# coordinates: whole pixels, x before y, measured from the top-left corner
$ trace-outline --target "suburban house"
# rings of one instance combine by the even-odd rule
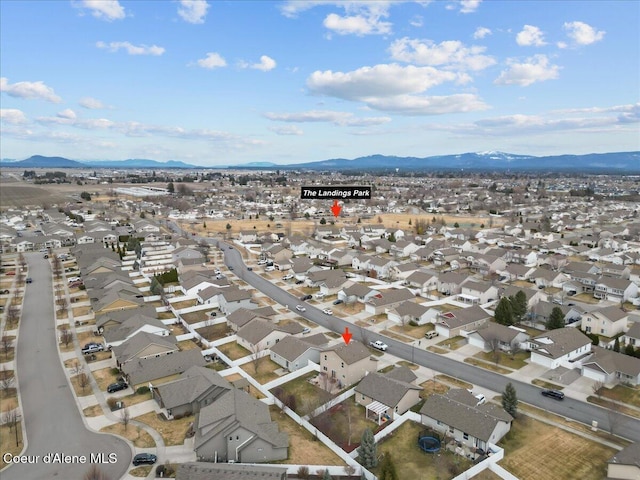
[[[110,329],[103,334],[105,344],[108,348],[118,346],[128,339],[140,332],[148,332],[162,337],[171,335],[170,330],[160,320],[142,315],[134,315],[127,319],[118,327]]]
[[[624,336],[620,338],[621,342],[625,345],[631,345],[636,348],[640,348],[640,322],[633,322],[631,326]]]
[[[205,367],[194,366],[187,369],[178,379],[153,387],[153,396],[160,407],[166,409],[168,417],[178,418],[199,412],[202,407],[211,403],[221,395],[234,387],[215,371]]]
[[[582,375],[605,384],[622,383],[628,383],[635,386],[640,385],[640,358],[634,357],[596,346],[592,346],[592,356],[582,363]]]
[[[191,349],[189,350],[170,352],[166,354],[143,357],[139,357],[122,365],[120,367],[128,383],[134,390],[142,386],[147,386],[151,383],[156,384],[161,384],[174,379],[180,374],[194,366],[204,367],[207,363],[199,349]]]
[[[156,317],[156,312],[155,307],[148,305],[143,305],[135,310],[122,310],[112,311],[96,317],[96,330],[101,333],[113,328],[117,328],[124,323],[128,319],[140,315],[145,317],[154,318]]]
[[[387,312],[387,318],[401,325],[409,324],[410,321],[420,325],[427,323],[434,323],[434,321],[440,312],[438,309],[422,305],[410,300],[408,300],[403,302],[394,308],[389,309]]]
[[[97,297],[91,296],[99,293],[95,291],[90,293],[90,298],[93,310],[96,315],[107,313],[112,311],[132,309],[138,308],[144,304],[143,295],[136,289],[131,287],[130,289],[119,288],[118,290],[112,289],[106,291],[103,296]]]
[[[562,288],[563,284],[568,281],[570,277],[564,273],[556,271],[551,270],[546,268],[538,268],[529,276],[530,280],[533,280],[537,287],[549,287]]]
[[[640,476],[640,443],[633,443],[622,450],[616,453],[613,457],[608,460],[607,477],[608,480],[637,480]]]
[[[302,333],[303,327],[299,324],[294,322],[287,325],[282,326],[260,318],[255,318],[241,328],[237,331],[237,343],[248,350],[253,353],[263,350],[272,348],[276,344],[289,335]]]
[[[346,303],[352,303],[356,302],[364,303],[374,296],[379,294],[380,292],[363,284],[355,282],[349,284],[348,282],[338,293],[338,298]]]
[[[512,326],[506,326],[493,322],[488,322],[486,325],[468,335],[468,343],[482,349],[488,353],[497,349],[504,351],[509,352],[522,348],[526,348],[526,342],[530,337],[525,330]]]
[[[336,381],[342,386],[348,386],[360,381],[363,377],[369,373],[377,371],[377,359],[366,346],[356,341],[352,341],[348,344],[342,343],[329,349],[325,350],[321,353],[320,361],[321,373],[328,375],[331,379]]]
[[[448,272],[443,274],[438,277],[438,283],[437,288],[438,292],[447,295],[452,295],[461,293],[462,284],[469,278],[465,275],[452,272]]]
[[[610,306],[587,312],[583,315],[581,325],[582,329],[587,333],[592,333],[611,338],[627,330],[628,317],[628,313],[617,306]]]
[[[544,301],[539,301],[531,310],[527,317],[532,320],[531,321],[539,323],[547,323],[554,308],[558,308],[563,312],[565,324],[572,324],[578,322],[582,317],[582,310],[575,306],[562,305],[555,303]]]
[[[421,418],[421,423],[471,449],[477,449],[488,450],[488,445],[497,443],[505,435],[509,432],[513,418],[504,410],[496,405],[488,403],[477,405],[478,401],[475,396],[465,389],[453,389],[443,395],[435,394],[428,397],[420,410]]]
[[[172,335],[165,337],[161,337],[152,333],[142,331],[136,334],[112,349],[117,365],[120,368],[128,362],[143,358],[153,357],[170,354],[180,351],[176,344],[176,338]]]
[[[420,401],[420,393],[422,388],[414,384],[417,377],[408,367],[397,367],[386,373],[372,372],[365,376],[355,388],[355,402],[366,407],[366,417],[372,416],[379,425],[383,422],[393,419],[394,414],[401,415]]]
[[[233,388],[220,395],[214,402],[202,407],[196,415],[194,426],[195,430],[194,449],[198,460],[214,462],[260,463],[287,459],[289,439],[287,433],[279,431],[278,424],[272,421],[268,405],[256,399],[242,390]]]
[[[419,289],[421,294],[425,294],[433,290],[436,290],[438,285],[438,279],[437,275],[420,271],[413,272],[406,278],[405,282],[408,286]]]
[[[435,331],[446,339],[460,335],[465,336],[470,332],[476,330],[489,321],[491,317],[487,312],[477,305],[468,308],[460,309],[440,314],[435,325]]]
[[[264,480],[287,480],[287,468],[276,466],[278,465],[258,465],[223,463],[196,462],[179,463],[176,475],[176,480],[199,480],[208,479],[253,480],[257,479]]]
[[[245,308],[250,309],[259,307],[257,303],[252,302],[252,297],[250,291],[237,288],[230,287],[225,289],[224,289],[218,297],[219,308],[223,313],[228,314],[240,308]]]
[[[498,289],[494,286],[487,282],[479,281],[466,281],[461,287],[461,291],[457,299],[462,302],[474,305],[477,304],[485,304],[498,298]]]
[[[252,320],[257,317],[263,317],[265,320],[269,317],[276,315],[276,311],[271,306],[252,309],[240,308],[226,316],[227,323],[232,330],[237,332],[239,328],[241,328]]]
[[[528,347],[531,351],[531,362],[553,369],[562,366],[566,368],[573,369],[578,365],[572,363],[579,359],[584,359],[590,354],[592,345],[591,339],[576,328],[565,327],[558,329],[549,331],[534,338],[529,340]]]
[[[292,336],[287,336],[271,347],[270,354],[270,358],[276,363],[291,372],[307,366],[309,361],[319,364],[321,351],[326,347],[328,341],[324,334],[320,333],[315,335],[300,338]]]
[[[389,289],[387,290],[382,290],[377,294],[369,298],[365,303],[365,311],[371,314],[376,315],[384,313],[389,309],[393,308],[410,299],[415,300],[415,296],[409,289]]]
[[[614,277],[602,276],[596,282],[593,295],[595,298],[609,300],[626,302],[627,301],[638,296],[638,286],[633,282],[627,279]]]

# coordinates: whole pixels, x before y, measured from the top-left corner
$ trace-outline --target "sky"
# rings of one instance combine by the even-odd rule
[[[469,152],[498,151],[531,155],[577,154],[640,150],[640,1],[537,0],[335,1],[96,0],[0,1],[0,158],[21,160],[35,154],[83,160],[116,160],[139,158],[182,161],[201,166],[233,165],[251,162],[298,163],[335,158],[352,158],[376,154],[421,157]]]

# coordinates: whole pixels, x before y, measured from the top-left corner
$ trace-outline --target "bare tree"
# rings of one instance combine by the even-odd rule
[[[23,253],[20,253],[18,258],[18,262],[21,268],[24,269],[26,266],[26,262],[27,264],[25,257]]]
[[[16,324],[18,321],[20,316],[18,307],[14,305],[10,305],[10,306],[7,311],[6,320],[8,325],[12,326]]]
[[[60,334],[60,343],[64,344],[66,348],[73,340],[73,335],[70,329],[66,328],[61,329]]]
[[[11,401],[5,408],[2,414],[3,423],[9,427],[9,431],[14,428],[15,432],[15,436],[16,446],[20,445],[19,444],[18,431],[17,427],[19,414],[17,406]]]
[[[95,464],[91,464],[91,465],[82,478],[85,480],[109,480],[109,477]]]
[[[0,371],[0,390],[2,391],[5,398],[8,396],[9,391],[12,387],[14,383],[15,379],[14,375],[12,370],[9,370],[3,365]]]
[[[500,340],[495,337],[490,339],[487,342],[491,349],[492,357],[494,361],[496,366],[500,363],[501,357],[502,352],[500,348]]]
[[[13,345],[13,337],[9,336],[7,333],[3,332],[2,336],[0,339],[0,345],[2,349],[2,351],[5,357],[5,359],[8,359],[9,353]]]
[[[75,359],[72,365],[72,371],[74,375],[78,375],[82,372],[84,368],[77,359]]]
[[[89,387],[90,381],[89,377],[86,373],[82,372],[77,375],[78,386],[79,384],[80,388],[81,386],[83,393],[88,385]]]
[[[601,381],[596,381],[592,386],[592,390],[595,395],[599,398],[601,398],[602,390],[604,387],[604,383]]]
[[[131,418],[130,413],[127,407],[125,407],[121,412],[120,418],[120,422],[124,425],[125,431],[126,431]]]
[[[58,305],[58,312],[62,313],[66,311],[68,308],[68,304],[67,300],[66,295],[63,290],[58,290],[57,294],[56,303],[57,307]]]
[[[264,347],[259,343],[251,345],[251,358],[254,368],[254,374],[257,375],[258,373],[260,362],[261,364],[262,354]]]

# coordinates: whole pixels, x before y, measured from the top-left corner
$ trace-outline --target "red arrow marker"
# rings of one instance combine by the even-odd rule
[[[337,217],[340,215],[341,209],[341,208],[338,203],[338,200],[334,200],[334,203],[332,207],[331,206],[331,211],[332,211],[335,217]]]
[[[349,344],[352,337],[352,335],[349,331],[348,327],[345,327],[345,331],[342,335],[342,336],[344,340],[347,345]]]

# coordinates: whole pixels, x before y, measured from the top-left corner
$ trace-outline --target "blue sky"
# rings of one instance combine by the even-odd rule
[[[268,161],[284,164],[376,154],[422,156],[493,150],[535,155],[640,150],[640,1],[510,1],[484,0],[398,1],[152,1],[100,0],[40,1],[4,0],[0,2],[1,158],[22,159],[34,154],[57,155],[80,160],[142,158],[183,161],[208,166]]]

